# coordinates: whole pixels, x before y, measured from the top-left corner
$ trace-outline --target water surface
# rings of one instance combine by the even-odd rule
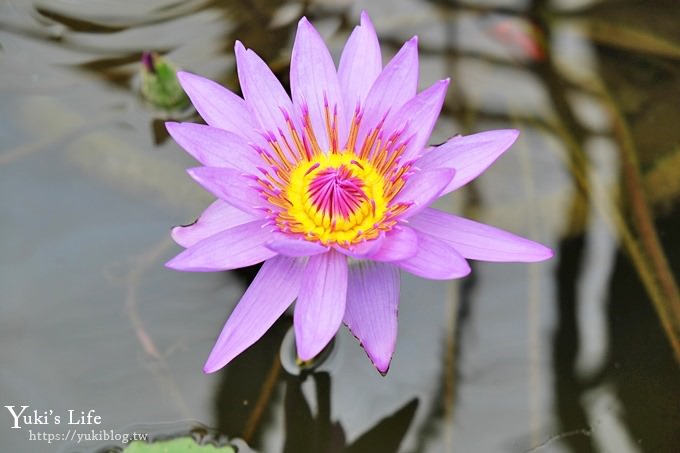
[[[56,414],[95,409],[105,430],[167,436],[204,426],[229,438],[242,438],[262,452],[672,452],[680,443],[680,377],[674,353],[658,314],[672,299],[659,288],[659,273],[632,199],[642,192],[672,276],[679,276],[680,133],[677,127],[680,87],[680,12],[674,2],[489,0],[473,2],[407,0],[366,2],[198,1],[111,2],[6,0],[0,3],[0,165],[0,402]],[[557,257],[540,265],[474,263],[471,277],[453,282],[435,282],[403,276],[397,349],[388,376],[380,377],[349,333],[341,329],[332,356],[314,373],[302,378],[279,366],[281,344],[292,320],[285,316],[265,338],[219,373],[205,376],[200,369],[228,314],[242,294],[252,273],[183,274],[162,267],[180,249],[169,240],[170,226],[192,222],[211,200],[183,171],[196,164],[164,133],[163,120],[199,121],[194,111],[163,112],[146,103],[138,94],[141,53],[156,50],[180,66],[238,90],[232,49],[235,38],[259,52],[285,84],[296,19],[305,13],[313,20],[337,57],[362,8],[369,11],[381,39],[385,62],[410,36],[419,35],[421,89],[446,76],[452,79],[445,107],[431,141],[440,144],[453,134],[512,127],[523,132],[515,146],[477,181],[440,202],[438,206],[512,231],[554,247]],[[45,442],[30,440],[29,431],[66,432],[64,424],[11,429],[11,415],[0,416],[0,450],[13,452],[96,451],[116,442]],[[630,150],[639,179],[630,180]]]

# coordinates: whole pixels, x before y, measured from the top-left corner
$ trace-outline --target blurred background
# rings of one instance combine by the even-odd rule
[[[0,403],[56,413],[95,410],[106,430],[149,433],[152,438],[188,434],[203,441],[240,439],[257,451],[294,453],[341,452],[677,452],[680,444],[680,307],[677,285],[680,262],[680,9],[676,0],[391,0],[245,1],[189,0],[0,0]],[[157,80],[177,66],[216,80],[239,93],[232,46],[237,38],[264,58],[287,87],[289,58],[297,20],[305,14],[314,22],[337,59],[362,10],[369,12],[380,38],[385,63],[412,35],[419,35],[421,89],[446,76],[453,80],[431,143],[440,143],[455,134],[510,127],[522,130],[518,142],[478,180],[439,202],[439,207],[524,235],[555,248],[556,258],[536,265],[474,263],[471,277],[447,283],[403,276],[398,345],[389,374],[381,378],[347,330],[341,329],[330,355],[314,374],[302,375],[291,365],[290,316],[286,316],[258,343],[221,372],[206,376],[200,370],[223,324],[253,275],[253,270],[208,274],[174,272],[162,264],[180,250],[169,238],[170,226],[191,223],[212,199],[183,172],[195,164],[166,134],[163,121],[201,121],[169,79]],[[29,439],[28,429],[10,429],[12,418],[3,408],[0,417],[1,452],[95,452],[124,447],[116,442],[42,442]],[[62,432],[58,425],[35,427],[46,432]]]

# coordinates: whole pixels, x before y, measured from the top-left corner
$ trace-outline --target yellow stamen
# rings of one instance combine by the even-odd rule
[[[367,132],[367,136],[358,144],[362,114],[358,106],[352,118],[345,147],[338,148],[338,114],[325,104],[324,121],[330,149],[323,151],[316,138],[308,111],[303,109],[298,130],[291,118],[286,116],[288,134],[278,131],[278,139],[271,133],[268,139],[270,151],[261,150],[260,155],[269,168],[258,181],[261,193],[275,208],[268,212],[273,222],[283,232],[300,235],[304,239],[330,245],[336,244],[345,247],[378,237],[382,232],[390,230],[397,222],[397,216],[409,207],[409,203],[392,203],[393,199],[402,188],[410,165],[396,168],[395,164],[405,149],[398,132],[388,136],[384,135],[383,120]]]

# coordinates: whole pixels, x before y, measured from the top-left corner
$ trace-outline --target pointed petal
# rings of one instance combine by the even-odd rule
[[[378,261],[386,261],[386,262],[403,260],[412,257],[417,253],[418,247],[418,240],[417,235],[414,230],[404,225],[400,225],[389,231],[385,236],[385,240],[380,249],[368,256],[368,259]]]
[[[280,235],[282,237],[279,237],[266,243],[265,246],[282,255],[292,257],[300,257],[316,255],[327,252],[329,248],[318,243],[309,241],[302,239],[293,239]]]
[[[323,350],[336,333],[342,321],[346,300],[348,271],[347,258],[343,255],[333,250],[327,253],[310,257],[305,272],[305,277],[300,290],[294,313],[294,322],[295,334],[298,356],[303,360],[310,360]]]
[[[443,212],[432,208],[427,208],[409,219],[409,225],[416,229],[438,238],[453,247],[466,258],[486,261],[505,262],[535,262],[545,260],[553,256],[552,250],[538,243],[497,228]]]
[[[332,123],[334,111],[337,113],[337,118],[339,137],[338,147],[344,146],[347,135],[347,120],[335,66],[327,47],[318,32],[304,16],[299,22],[291,57],[290,76],[291,93],[297,111],[308,111],[310,116],[311,124],[317,140],[323,151],[329,150],[331,141],[327,133],[325,114],[328,108],[329,119]]]
[[[338,73],[338,78],[345,102],[345,107],[350,115],[359,104],[363,105],[369,90],[382,70],[382,60],[380,47],[374,27],[366,13],[361,12],[361,24],[354,29],[347,42],[340,58]]]
[[[266,261],[249,287],[229,317],[212,350],[203,368],[206,373],[212,373],[227,365],[230,361],[261,338],[264,334],[283,313],[297,296],[302,278],[304,267],[301,260],[285,257],[277,256]]]
[[[213,127],[192,123],[184,123],[166,122],[166,127],[169,133],[178,144],[203,165],[215,167],[225,167],[238,169],[244,172],[257,173],[257,166],[262,164],[262,160],[257,153],[244,138],[234,133]]]
[[[273,232],[268,228],[263,226],[263,219],[239,225],[206,238],[188,248],[166,263],[166,267],[182,271],[208,272],[235,269],[259,263],[276,255],[275,252],[264,246],[265,242],[271,239]]]
[[[509,129],[507,130],[494,130],[471,135],[454,137],[445,143],[429,150],[416,162],[416,166],[421,169],[452,168],[456,169],[456,175],[447,187],[443,190],[442,195],[450,192],[466,184],[484,171],[514,143],[520,132],[516,130]]]
[[[370,130],[376,126],[388,113],[396,114],[402,106],[416,94],[418,77],[418,67],[417,38],[415,37],[405,43],[400,50],[384,68],[369,91],[362,113],[362,120],[357,143],[362,144]]]
[[[449,169],[438,169],[432,170],[421,171],[410,176],[402,189],[395,197],[391,203],[405,202],[412,203],[410,207],[401,214],[400,218],[405,219],[415,214],[426,207],[441,195],[442,190],[447,186],[454,177],[455,170]]]
[[[470,273],[470,267],[466,261],[455,249],[439,239],[421,232],[417,232],[418,238],[418,252],[412,257],[405,260],[392,263],[408,272],[425,278],[439,280],[458,278],[466,276]]]
[[[398,269],[390,264],[365,261],[361,261],[350,265],[344,322],[353,334],[360,342],[372,362],[381,374],[387,373],[396,344],[397,334],[397,319],[400,285],[400,275]]]
[[[286,129],[284,111],[289,115],[293,115],[293,108],[290,98],[278,80],[264,61],[252,50],[247,50],[238,40],[235,45],[235,50],[239,81],[246,101],[249,105],[263,130],[274,134],[280,127]]]
[[[401,140],[409,140],[401,158],[403,162],[414,159],[422,154],[429,139],[444,102],[449,80],[445,79],[438,82],[409,100],[399,111],[386,122],[385,130],[390,131],[402,130]]]
[[[405,43],[399,51],[385,67],[371,88],[368,95],[365,109],[367,116],[371,113],[383,114],[389,110],[395,113],[403,105],[416,94],[418,78],[418,69],[417,38],[415,37]]]
[[[262,209],[269,207],[268,203],[260,194],[259,188],[253,178],[245,175],[241,171],[228,168],[206,167],[196,167],[187,170],[189,175],[204,188],[222,200],[246,212],[256,216],[262,216]]]
[[[254,216],[236,208],[221,200],[216,200],[207,208],[193,224],[185,226],[177,226],[172,229],[171,234],[176,243],[187,248],[210,236],[242,224],[251,222],[259,218]]]
[[[254,141],[260,140],[255,130],[259,124],[248,108],[244,100],[219,84],[203,77],[184,71],[177,72],[177,78],[196,109],[208,125],[226,130]]]

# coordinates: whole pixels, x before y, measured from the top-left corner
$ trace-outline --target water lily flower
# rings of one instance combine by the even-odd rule
[[[299,22],[292,52],[289,95],[262,59],[237,41],[234,49],[243,98],[212,81],[187,72],[177,73],[181,84],[207,125],[168,122],[167,129],[176,142],[203,165],[187,172],[198,183],[218,198],[192,225],[173,228],[172,238],[186,249],[165,265],[176,270],[205,272],[228,270],[265,262],[231,314],[204,366],[205,373],[217,371],[258,340],[295,300],[294,326],[298,358],[309,361],[323,349],[345,323],[381,374],[387,373],[395,347],[401,270],[429,279],[455,279],[471,272],[467,260],[534,262],[552,257],[550,248],[502,230],[427,207],[436,199],[468,183],[494,162],[519,136],[516,130],[497,130],[453,138],[439,147],[426,146],[441,109],[449,80],[441,80],[418,94],[417,37],[407,41],[384,68],[378,40],[370,19],[364,12],[344,47],[337,69],[321,36],[305,17]]]

